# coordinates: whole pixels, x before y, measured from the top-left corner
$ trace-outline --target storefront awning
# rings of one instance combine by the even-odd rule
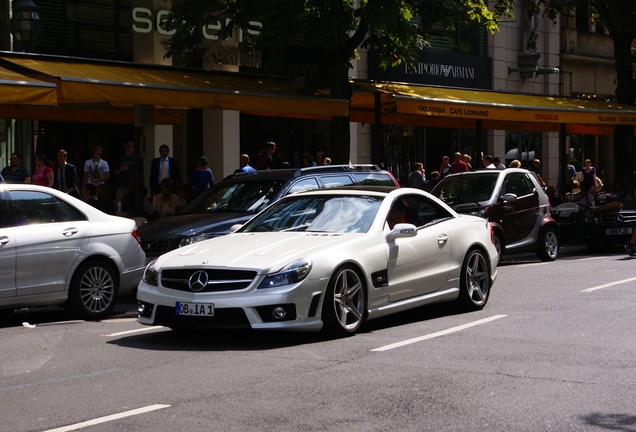
[[[558,131],[563,124],[568,132],[587,128],[611,130],[615,125],[625,125],[636,126],[636,108],[631,106],[623,106],[610,101],[534,95],[478,90],[473,90],[398,83],[385,83],[357,80],[352,80],[354,91],[350,109],[350,118],[355,121],[374,123],[379,115],[376,106],[380,108],[381,121],[385,124],[416,124],[442,127],[473,128],[479,123],[483,129],[504,129],[511,130],[520,129],[551,130]]]
[[[57,89],[57,102],[59,106],[106,106],[125,107],[135,105],[151,105],[157,108],[183,110],[190,108],[207,108],[235,110],[254,114],[329,119],[333,116],[348,116],[348,101],[331,98],[321,93],[304,94],[292,81],[266,77],[155,65],[144,65],[133,63],[115,62],[47,56],[26,55],[3,53],[0,57],[0,65],[29,76],[55,85]]]
[[[55,105],[57,101],[56,98],[56,86],[53,84],[34,79],[29,77],[0,67],[0,104],[44,105]]]

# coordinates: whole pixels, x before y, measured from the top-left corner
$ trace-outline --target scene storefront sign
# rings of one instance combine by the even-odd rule
[[[369,78],[376,80],[391,81],[457,87],[491,89],[491,61],[489,57],[422,50],[418,62],[412,66],[405,64],[382,71],[378,66],[379,62],[377,50],[369,50]]]
[[[170,36],[175,34],[176,30],[166,30],[166,22],[170,14],[170,10],[162,10],[154,11],[148,8],[138,7],[132,8],[132,31],[136,33],[150,33],[154,31],[163,36]],[[219,40],[218,32],[228,24],[228,20],[224,23],[210,24],[202,27],[201,32],[203,38],[209,40]],[[250,21],[249,24],[257,29],[246,29],[246,33],[250,35],[259,35],[262,28],[262,23],[255,21]],[[239,43],[243,41],[244,31],[239,29],[237,38]]]

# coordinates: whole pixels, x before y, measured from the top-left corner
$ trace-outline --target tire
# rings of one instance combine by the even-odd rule
[[[505,249],[505,244],[502,235],[498,233],[495,233],[493,239],[494,237],[494,245],[497,251],[498,255],[498,264],[501,260]]]
[[[330,278],[324,298],[322,310],[323,330],[327,333],[334,336],[343,336],[354,335],[366,318],[367,313],[366,309],[367,307],[366,290],[360,272],[350,265],[345,265],[338,268]]]
[[[540,260],[545,262],[546,261],[552,261],[556,260],[559,252],[559,239],[558,234],[555,228],[551,227],[546,227],[543,231],[539,244],[537,253]]]
[[[117,273],[113,266],[101,260],[91,260],[83,263],[78,267],[72,279],[67,305],[69,310],[80,318],[88,320],[98,320],[104,318],[112,312],[117,297],[118,285]]]
[[[461,308],[465,310],[480,310],[485,306],[489,299],[491,283],[491,272],[484,252],[478,249],[471,249],[466,256],[462,265],[460,277],[460,291],[458,301]]]

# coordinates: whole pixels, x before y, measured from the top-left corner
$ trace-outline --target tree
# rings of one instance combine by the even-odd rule
[[[593,19],[605,25],[613,42],[614,50],[615,67],[617,79],[616,96],[619,103],[629,105],[635,105],[636,99],[636,82],[634,76],[634,41],[636,37],[636,0],[528,0],[529,14],[542,13],[550,18],[555,19],[559,12],[575,7],[582,7],[586,5],[590,7]],[[631,181],[634,175],[634,169],[636,165],[636,156],[633,150],[634,135],[632,126],[616,126],[614,138],[614,153],[616,158],[625,161],[627,157],[630,162],[617,164],[615,168],[616,178]]]
[[[320,55],[324,62],[311,86],[329,89],[331,96],[349,100],[352,92],[347,79],[352,60],[356,58],[358,47],[373,47],[378,50],[380,67],[396,66],[404,62],[415,65],[419,50],[425,46],[431,22],[451,29],[457,16],[481,22],[491,32],[496,31],[499,19],[512,17],[513,0],[496,0],[489,10],[486,0],[225,0],[173,0],[171,14],[166,26],[177,31],[170,38],[168,56],[182,54],[190,65],[210,54],[209,45],[202,36],[201,29],[208,24],[220,29],[217,34],[220,39],[228,38],[238,29],[242,30],[245,45],[269,54],[270,64],[283,62],[287,53],[293,53],[294,49],[311,50]],[[349,118],[335,118],[331,125],[331,155],[334,163],[347,163],[349,156]]]

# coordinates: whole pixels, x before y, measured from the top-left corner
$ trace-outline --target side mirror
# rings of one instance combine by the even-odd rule
[[[237,231],[237,230],[243,226],[243,224],[234,224],[236,225],[232,225],[229,230],[229,233],[233,233]]]
[[[415,237],[418,231],[415,225],[407,223],[400,223],[395,225],[393,229],[387,234],[387,240],[392,241],[399,238],[404,238]]]
[[[511,202],[509,201],[514,201],[517,199],[517,195],[512,193],[505,193],[500,199],[505,202],[506,201]]]

